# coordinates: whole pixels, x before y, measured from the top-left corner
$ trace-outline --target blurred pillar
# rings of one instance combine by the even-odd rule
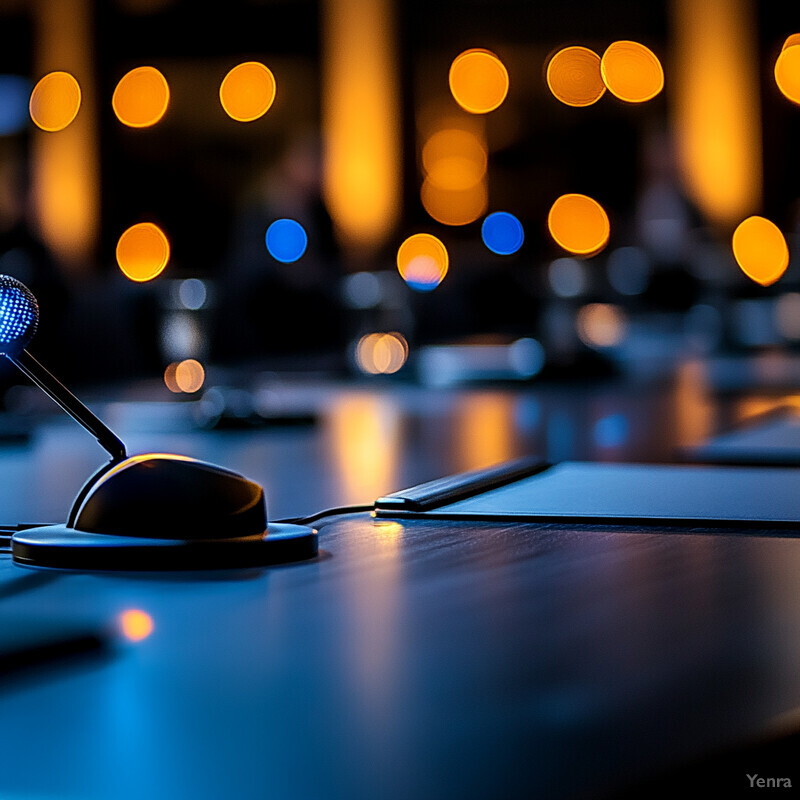
[[[400,217],[401,201],[401,116],[395,21],[391,0],[324,0],[322,4],[322,121],[325,153],[323,190],[341,245],[352,255],[364,257],[375,253],[392,235]]]
[[[36,129],[32,145],[32,169],[34,213],[42,238],[66,267],[73,271],[85,270],[90,266],[95,253],[99,226],[99,153],[95,98],[96,94],[93,58],[92,7],[90,0],[35,0],[32,6],[35,30],[34,81],[51,71],[60,70],[71,73],[81,86],[82,103],[76,119],[62,131],[46,132]]]
[[[710,222],[727,230],[749,215],[760,210],[762,199],[762,152],[759,84],[760,66],[756,35],[757,25],[755,4],[750,0],[671,0],[674,52],[671,93],[673,124],[684,183],[690,196]]]

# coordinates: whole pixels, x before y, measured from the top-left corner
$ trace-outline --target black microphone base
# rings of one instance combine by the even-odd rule
[[[82,571],[173,571],[251,568],[310,559],[318,554],[318,535],[316,530],[307,526],[284,523],[272,523],[264,534],[232,539],[204,539],[196,540],[147,538],[84,532],[59,524],[27,529],[14,534],[11,541],[13,562],[24,566]]]

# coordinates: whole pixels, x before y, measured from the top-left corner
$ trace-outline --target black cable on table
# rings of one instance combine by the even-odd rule
[[[324,517],[369,512],[374,511],[374,504],[355,505],[336,507],[325,509],[304,517],[289,518],[277,520],[273,522],[303,525],[307,525]]]
[[[327,508],[304,517],[286,518],[272,521],[272,522],[302,525],[307,525],[326,517],[368,512],[374,511],[374,504],[365,504]],[[15,532],[35,527],[45,527],[45,523],[26,523],[15,526],[0,526],[0,553],[11,553],[11,537]]]

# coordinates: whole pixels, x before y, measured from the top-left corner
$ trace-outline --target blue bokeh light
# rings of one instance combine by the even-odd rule
[[[29,121],[28,104],[31,92],[31,84],[25,77],[15,75],[4,74],[0,76],[0,135],[12,135],[25,129]]]
[[[615,413],[603,417],[596,422],[593,433],[596,445],[601,448],[617,448],[622,446],[628,442],[630,434],[630,427],[628,419],[623,413]]]
[[[25,286],[11,276],[1,275],[0,280],[0,354],[7,354],[11,356],[17,356],[26,346],[35,333],[38,323],[39,314],[38,305],[34,296]]]
[[[486,217],[482,225],[481,234],[485,245],[493,252],[500,255],[509,255],[517,252],[521,247],[524,241],[524,232],[522,224],[514,215],[507,212],[494,212]]]
[[[298,260],[305,252],[308,242],[308,238],[303,226],[294,220],[285,218],[274,221],[269,227],[266,234],[266,245],[269,252],[276,260],[285,263],[290,263]]]

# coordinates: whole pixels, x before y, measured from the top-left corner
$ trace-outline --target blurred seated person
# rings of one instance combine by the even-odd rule
[[[290,140],[281,158],[268,169],[258,174],[245,193],[233,227],[229,251],[219,275],[217,312],[212,339],[213,357],[219,361],[258,361],[266,357],[341,352],[344,348],[344,322],[339,297],[341,272],[331,219],[321,197],[321,156],[319,141],[314,136],[301,136]],[[307,249],[298,260],[283,264],[267,251],[265,239],[268,226],[284,217],[300,223],[308,237]]]
[[[646,305],[656,310],[685,311],[699,301],[701,292],[700,282],[689,266],[693,250],[704,227],[704,221],[699,211],[689,198],[681,181],[675,143],[667,131],[656,128],[645,135],[642,156],[642,179],[637,196],[635,219],[637,239],[645,249],[654,269],[646,291],[641,299]]]

